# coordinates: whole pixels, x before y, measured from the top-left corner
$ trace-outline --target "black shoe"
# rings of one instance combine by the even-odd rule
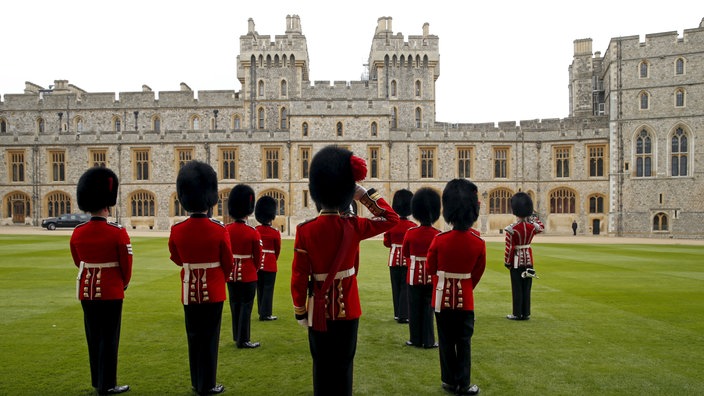
[[[442,389],[450,393],[455,394],[457,390],[457,386],[448,384],[443,382],[442,383]]]
[[[409,319],[405,318],[400,318],[396,321],[400,324],[405,324],[409,323]]]
[[[128,385],[123,385],[119,386],[116,386],[105,391],[100,391],[98,392],[101,396],[102,395],[121,394],[130,390],[130,386]]]
[[[516,316],[512,314],[510,314],[505,317],[509,320],[522,320],[520,316]]]
[[[271,316],[267,316],[261,317],[258,319],[261,321],[273,321],[278,319],[278,317],[277,316],[269,315]]]
[[[475,395],[479,394],[480,390],[478,386],[475,384],[462,389],[458,389],[457,394],[458,395]]]
[[[420,347],[420,345],[415,344],[411,341],[409,340],[405,342],[405,345],[408,346]]]
[[[423,348],[428,349],[434,349],[439,347],[439,344],[437,343],[435,343],[431,345],[424,345]]]
[[[201,395],[210,395],[223,393],[225,391],[225,387],[221,384],[216,384],[214,387],[204,392],[200,393],[197,394]]]
[[[250,342],[248,341],[237,345],[237,348],[242,349],[250,349],[257,348],[261,345],[260,344],[259,342]]]

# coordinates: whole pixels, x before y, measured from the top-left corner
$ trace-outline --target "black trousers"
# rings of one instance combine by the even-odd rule
[[[406,279],[408,267],[404,266],[394,266],[390,267],[390,277],[392,290],[392,294],[394,313],[394,318],[401,320],[408,320],[408,298],[407,283]]]
[[[257,296],[258,312],[259,318],[264,318],[272,315],[273,298],[276,278],[276,272],[272,272],[260,270],[258,271],[257,290]]]
[[[471,359],[471,339],[474,329],[474,312],[461,310],[445,310],[435,313],[438,331],[440,363],[441,369],[441,379],[444,383],[462,388],[468,387],[470,383]]]
[[[313,383],[315,396],[351,396],[353,381],[353,363],[356,350],[359,319],[352,320],[327,320],[327,332],[320,332],[309,328],[308,336],[310,350],[313,362]]]
[[[522,318],[528,318],[531,313],[531,297],[532,277],[521,278],[521,274],[525,271],[525,268],[511,268],[510,273],[512,296],[512,303],[513,315]]]
[[[409,326],[410,340],[415,346],[432,347],[435,342],[433,316],[434,308],[431,306],[433,288],[431,283],[424,285],[408,285],[409,305]]]
[[[251,314],[252,312],[257,285],[256,281],[252,282],[227,282],[229,297],[229,302],[232,319],[232,333],[234,342],[239,346],[250,341]]]
[[[216,384],[218,352],[223,302],[212,303],[184,305],[185,322],[188,345],[190,373],[192,387],[200,394],[204,393],[213,388]]]
[[[116,386],[116,376],[123,300],[81,300],[81,304],[84,314],[84,322],[90,365],[92,386],[100,392],[104,392]]]

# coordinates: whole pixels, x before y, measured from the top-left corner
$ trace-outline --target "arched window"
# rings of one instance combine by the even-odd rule
[[[646,92],[642,92],[640,95],[640,109],[643,110],[647,110],[649,107],[649,94]]]
[[[684,89],[683,88],[679,88],[675,90],[675,107],[684,107],[685,105],[685,97],[686,93]]]
[[[398,109],[395,107],[392,108],[391,121],[391,128],[394,129],[398,128]]]
[[[390,95],[393,97],[395,97],[397,94],[397,82],[394,80],[392,80],[391,83],[391,91]]]
[[[288,124],[287,109],[284,107],[282,107],[280,113],[280,129],[288,129]]]
[[[422,92],[421,89],[421,81],[419,80],[418,79],[415,83],[415,95],[416,97],[420,97]]]
[[[636,164],[636,177],[648,177],[652,176],[652,160],[653,162],[652,154],[653,150],[652,145],[652,138],[646,129],[642,129],[636,139],[636,158],[635,156]]]
[[[671,144],[671,176],[688,176],[688,139],[687,134],[682,127],[678,127],[672,135]]]
[[[511,214],[512,212],[510,201],[513,194],[510,190],[502,188],[498,188],[490,192],[489,197],[489,214]]]
[[[8,125],[7,121],[4,118],[0,118],[0,133],[7,133],[8,129]]]
[[[656,214],[653,218],[653,231],[668,231],[668,216],[664,213],[661,212]]]
[[[45,131],[45,122],[43,118],[38,118],[37,121],[37,131],[40,133],[44,133]]]
[[[193,115],[191,119],[191,129],[194,130],[199,130],[200,128],[200,117],[196,115]]]
[[[566,188],[560,188],[553,190],[550,194],[550,213],[555,214],[572,214],[576,213],[576,195],[574,191],[570,189]]]
[[[649,64],[645,61],[641,61],[639,65],[639,77],[642,78],[648,78],[649,76]]]
[[[113,120],[113,131],[116,132],[121,132],[121,121],[120,117],[116,116],[114,116],[112,122]]]
[[[683,75],[685,72],[685,62],[683,58],[677,58],[675,62],[675,74],[678,75]]]
[[[417,128],[421,128],[422,126],[422,111],[420,107],[417,107],[415,110],[415,127]]]
[[[281,192],[277,190],[267,190],[262,193],[262,196],[268,196],[272,198],[276,201],[276,215],[285,216],[286,214],[286,206],[285,195]]]
[[[342,122],[337,122],[336,127],[336,135],[339,137],[343,136],[343,126]]]
[[[130,198],[130,205],[131,209],[130,213],[132,217],[144,217],[155,216],[155,199],[154,195],[150,192],[146,191],[137,191],[132,194]]]
[[[259,97],[263,97],[264,95],[264,82],[263,80],[259,80],[258,85],[258,95]]]
[[[265,127],[265,115],[264,108],[260,107],[258,110],[258,129],[264,129]]]
[[[591,214],[604,213],[604,196],[600,195],[593,195],[589,197],[589,213]]]
[[[82,117],[78,116],[74,118],[74,129],[75,129],[77,133],[82,133],[84,129],[84,121]]]
[[[46,195],[47,209],[47,217],[57,217],[63,214],[71,213],[71,199],[69,195],[63,192],[52,192]]]
[[[12,192],[6,196],[6,208],[5,217],[12,217],[13,223],[25,223],[25,217],[30,216],[31,210],[30,201],[30,197],[28,194],[21,192]]]
[[[188,216],[188,212],[184,209],[180,202],[178,198],[177,193],[173,193],[171,201],[172,201],[172,211],[171,216],[177,217],[181,217]]]
[[[302,124],[302,128],[301,130],[302,136],[307,137],[309,132],[309,129],[307,121]]]
[[[370,131],[371,136],[374,137],[378,136],[378,127],[376,122],[372,122],[371,124]]]
[[[155,132],[161,132],[161,118],[158,116],[154,116],[152,119],[152,130]]]
[[[281,96],[287,96],[287,81],[285,80],[281,80],[280,93]]]
[[[238,130],[242,129],[241,128],[241,119],[239,115],[235,115],[234,117],[233,115],[233,126],[232,124],[233,129]]]
[[[232,222],[233,220],[228,211],[228,201],[229,197],[230,189],[219,192],[218,201],[215,211],[215,216],[220,218],[223,223],[227,224]]]

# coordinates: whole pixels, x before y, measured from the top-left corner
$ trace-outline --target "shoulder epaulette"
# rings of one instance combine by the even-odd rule
[[[122,228],[124,227],[120,224],[115,222],[107,222],[108,225],[118,228]]]
[[[77,227],[74,228],[78,228],[87,224],[89,222],[87,221],[82,223],[81,223],[75,226]]]
[[[313,221],[317,219],[317,217],[309,219],[308,219],[297,225],[297,228],[302,226]]]
[[[214,223],[223,227],[224,227],[224,223],[221,221],[217,219],[210,217],[212,218],[209,218],[210,221]]]
[[[186,219],[178,221],[171,226],[174,227],[183,223],[187,220],[189,219]]]
[[[452,231],[453,230],[446,230],[448,231],[439,232],[441,233],[437,234],[437,236],[443,235],[448,233]]]

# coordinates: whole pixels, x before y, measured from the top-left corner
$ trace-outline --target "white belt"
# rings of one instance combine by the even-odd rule
[[[189,299],[189,289],[191,272],[192,270],[203,269],[216,268],[220,266],[220,262],[210,262],[208,263],[183,263],[184,272],[183,285],[182,294],[183,292],[183,301],[184,305],[188,305]]]
[[[273,254],[277,253],[273,250],[262,250],[263,253],[268,253]]]
[[[245,259],[252,258],[252,255],[243,255],[233,254],[233,258],[236,259]]]
[[[446,278],[453,279],[471,279],[471,273],[455,273],[443,271],[437,271],[438,281],[436,286],[435,297],[435,311],[440,313],[441,309],[443,292]]]
[[[354,267],[351,268],[347,270],[336,272],[334,279],[341,279],[349,277],[355,274],[356,272]],[[316,273],[314,274],[313,275],[315,280],[318,281],[324,281],[327,277],[328,273]]]
[[[415,274],[416,262],[424,262],[428,259],[427,258],[422,256],[417,256],[411,255],[410,257],[411,261],[410,264],[410,268],[409,285],[411,285],[415,284]]]
[[[393,266],[395,255],[396,250],[400,250],[402,248],[402,244],[391,244],[391,250],[390,252],[388,266]],[[402,264],[403,260],[403,257],[400,258]]]
[[[530,248],[531,245],[529,244],[527,245],[517,245],[513,248],[518,249],[525,249]]]
[[[94,263],[88,263],[81,261],[79,265],[78,275],[76,281],[76,294],[78,299],[80,299],[80,282],[84,269],[97,268],[101,269],[103,268],[107,268],[120,267],[118,262]]]

